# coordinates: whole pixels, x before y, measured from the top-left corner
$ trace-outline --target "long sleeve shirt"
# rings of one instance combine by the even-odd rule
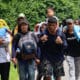
[[[64,50],[66,49],[67,45],[66,37],[65,37],[64,33],[62,33],[59,29],[57,30],[55,35],[51,35],[48,31],[47,29],[44,34],[46,34],[48,36],[48,40],[47,41],[43,43],[42,41],[39,41],[39,45],[41,49],[41,60],[45,58],[51,62],[56,62],[65,60],[64,59]],[[63,42],[62,44],[56,44],[55,39],[56,41],[57,36],[60,36]]]

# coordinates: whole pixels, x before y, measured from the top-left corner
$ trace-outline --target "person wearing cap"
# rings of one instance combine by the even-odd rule
[[[37,41],[36,36],[35,37],[34,33],[31,32],[30,29],[28,21],[23,20],[22,22],[21,20],[21,23],[19,25],[21,32],[19,33],[18,31],[18,35],[17,33],[13,38],[12,47],[12,60],[14,64],[18,64],[19,70],[19,80],[35,80],[35,59],[37,62],[36,56],[37,58],[36,54],[37,44],[36,45]],[[35,47],[35,52],[34,50]]]
[[[42,50],[41,51],[41,55],[40,59],[41,61],[41,65],[44,65],[40,67],[42,67],[43,74],[45,75],[46,80],[51,80],[51,75],[53,74],[55,78],[55,80],[61,80],[61,76],[65,75],[64,74],[63,64],[64,58],[64,50],[66,49],[67,45],[66,39],[64,33],[59,30],[59,28],[55,28],[58,26],[57,19],[53,17],[50,17],[48,20],[47,28],[44,33],[40,38],[39,45]]]
[[[66,26],[64,26],[63,31],[64,32],[68,31],[67,30],[67,26],[69,23],[73,23],[74,21],[71,19],[66,19]]]
[[[75,27],[74,22],[72,19],[68,19],[67,22],[67,30],[65,34],[66,36],[66,38],[68,45],[66,52],[66,60],[68,64],[69,68],[69,72],[68,70],[69,74],[69,80],[80,80],[80,63],[79,65],[80,61],[80,42],[78,42],[77,38],[74,33],[74,25]]]
[[[20,13],[17,19],[17,24],[15,28],[13,29],[12,34],[13,36],[17,34],[19,31],[20,33],[20,27],[18,26],[22,20],[26,19],[26,17],[24,13]]]

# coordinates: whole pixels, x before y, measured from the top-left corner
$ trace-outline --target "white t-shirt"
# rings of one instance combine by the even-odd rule
[[[9,50],[8,53],[5,48],[6,47],[0,47],[0,63],[10,62],[10,55],[9,52],[10,54]],[[6,34],[6,40],[4,44],[2,45],[7,45],[5,44],[9,45],[10,40],[10,36],[7,32]],[[8,45],[7,47],[9,48]]]

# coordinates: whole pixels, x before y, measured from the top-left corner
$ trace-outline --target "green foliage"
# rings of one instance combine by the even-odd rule
[[[2,18],[6,20],[10,25],[10,28],[13,29],[13,28],[16,24],[16,20],[18,16],[19,13],[24,13],[29,21],[32,29],[34,25],[38,22],[44,21],[46,17],[46,8],[50,6],[54,7],[55,9],[56,14],[59,18],[61,20],[66,19],[64,18],[70,17],[74,19],[75,19],[79,18],[80,14],[80,8],[79,10],[80,4],[80,0],[0,0],[0,18]]]

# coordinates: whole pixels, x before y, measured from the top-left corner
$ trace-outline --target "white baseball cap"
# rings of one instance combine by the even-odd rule
[[[25,17],[25,14],[24,13],[20,13],[18,17]]]

